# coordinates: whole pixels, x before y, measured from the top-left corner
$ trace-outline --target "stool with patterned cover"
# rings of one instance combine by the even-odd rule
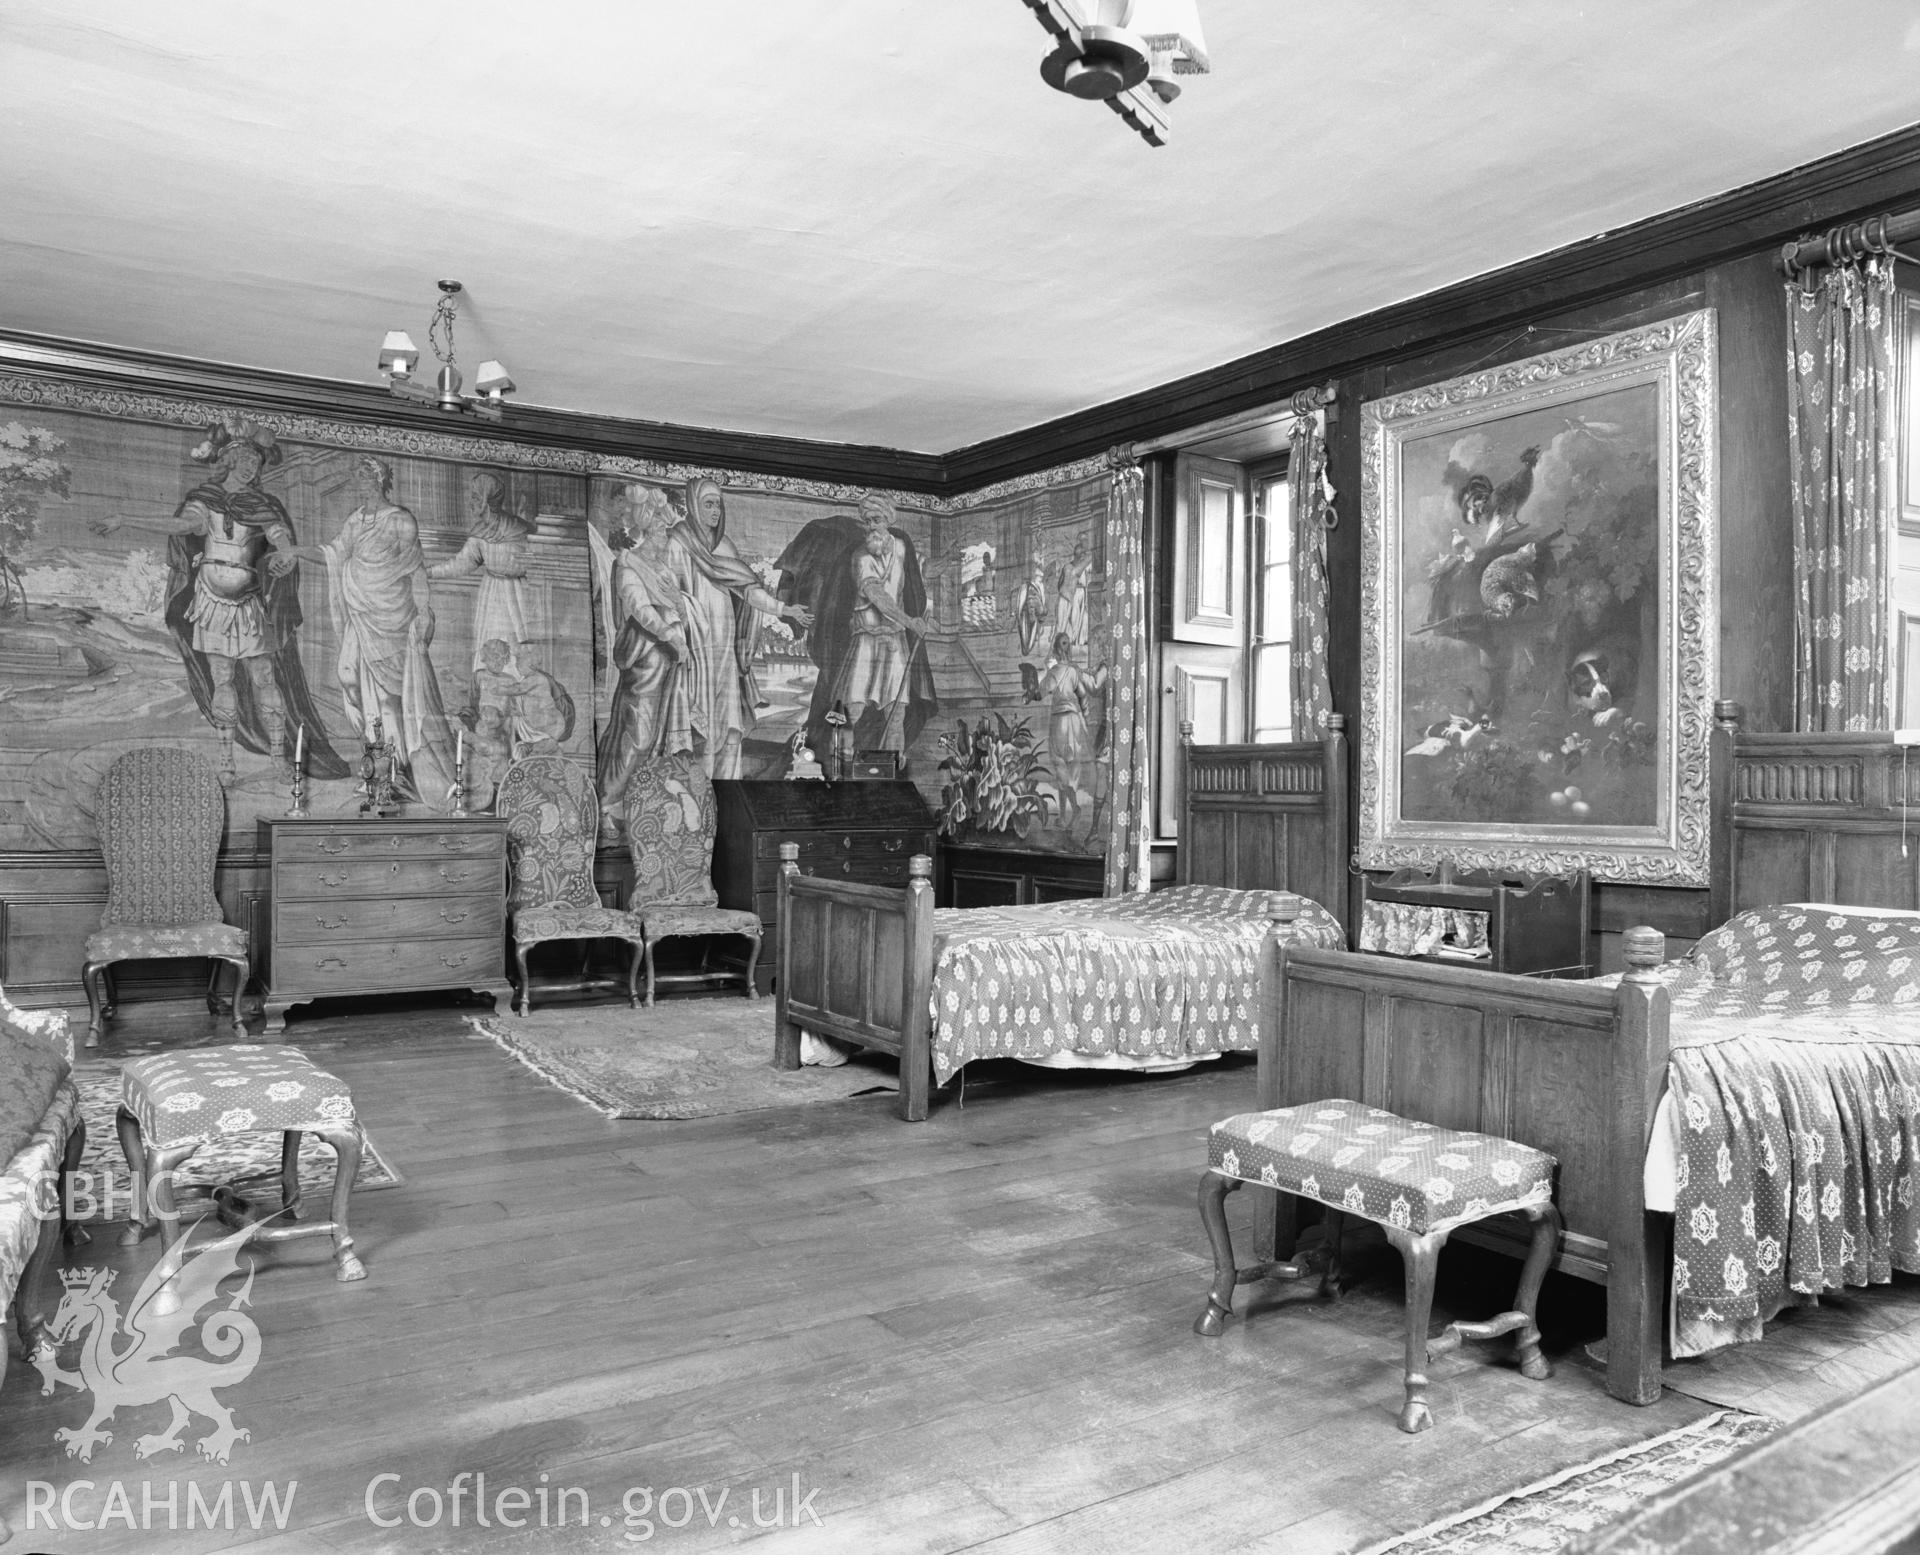
[[[1429,1359],[1458,1347],[1463,1340],[1515,1333],[1522,1375],[1539,1381],[1552,1373],[1541,1349],[1535,1307],[1560,1236],[1560,1216],[1551,1199],[1555,1158],[1543,1152],[1496,1136],[1441,1128],[1347,1100],[1333,1099],[1287,1108],[1237,1115],[1212,1125],[1208,1168],[1199,1185],[1200,1208],[1215,1260],[1215,1278],[1195,1332],[1213,1338],[1222,1332],[1235,1285],[1267,1278],[1298,1278],[1309,1271],[1309,1259],[1236,1268],[1224,1208],[1224,1196],[1248,1182],[1313,1200],[1326,1207],[1326,1237],[1320,1257],[1323,1294],[1337,1294],[1340,1233],[1346,1214],[1377,1222],[1405,1260],[1407,1295],[1405,1398],[1398,1425],[1411,1434],[1431,1427],[1426,1370]],[[1427,1335],[1439,1252],[1453,1229],[1510,1211],[1527,1215],[1533,1235],[1512,1310],[1480,1323],[1456,1322],[1431,1340]]]
[[[219,1137],[259,1131],[282,1131],[281,1207],[256,1219],[293,1221],[301,1195],[296,1162],[302,1133],[315,1133],[333,1149],[336,1160],[330,1219],[323,1222],[262,1226],[255,1238],[269,1242],[322,1234],[331,1235],[339,1281],[364,1279],[366,1270],[354,1252],[348,1221],[349,1196],[361,1155],[361,1134],[349,1087],[337,1077],[317,1067],[295,1047],[276,1045],[234,1045],[174,1051],[128,1061],[122,1067],[122,1099],[117,1115],[119,1138],[133,1178],[133,1219],[122,1243],[136,1243],[159,1221],[164,1247],[171,1249],[182,1233],[173,1193],[172,1173],[204,1144]],[[254,1178],[220,1186],[213,1195],[222,1219],[231,1225],[253,1219],[238,1189]]]

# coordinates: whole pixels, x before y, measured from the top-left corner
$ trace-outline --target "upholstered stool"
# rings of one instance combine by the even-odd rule
[[[317,1067],[297,1048],[279,1044],[223,1046],[167,1052],[123,1064],[122,1099],[117,1115],[118,1134],[133,1178],[134,1217],[123,1242],[137,1242],[158,1219],[164,1246],[170,1250],[182,1234],[172,1185],[173,1172],[210,1140],[264,1130],[282,1132],[280,1209],[253,1218],[239,1188],[275,1176],[271,1172],[221,1185],[213,1194],[221,1218],[230,1224],[295,1219],[301,1195],[296,1161],[302,1133],[314,1132],[332,1148],[336,1157],[330,1220],[302,1225],[262,1225],[255,1238],[268,1242],[322,1234],[331,1235],[339,1281],[364,1279],[366,1271],[354,1251],[348,1221],[349,1197],[361,1155],[361,1135],[350,1092],[344,1081]]]
[[[1288,1108],[1237,1115],[1211,1127],[1208,1170],[1200,1181],[1199,1202],[1215,1262],[1215,1280],[1194,1331],[1209,1338],[1221,1334],[1236,1285],[1266,1278],[1301,1278],[1315,1261],[1322,1266],[1322,1294],[1338,1294],[1339,1235],[1346,1214],[1377,1222],[1405,1260],[1407,1290],[1405,1402],[1398,1419],[1402,1431],[1419,1432],[1432,1425],[1426,1370],[1430,1358],[1457,1348],[1463,1340],[1515,1333],[1521,1373],[1536,1381],[1552,1374],[1541,1350],[1535,1307],[1560,1234],[1560,1217],[1551,1200],[1554,1157],[1495,1136],[1446,1129],[1346,1100],[1334,1099]],[[1453,1229],[1509,1211],[1524,1213],[1532,1223],[1531,1241],[1512,1309],[1482,1323],[1456,1322],[1431,1340],[1427,1335],[1439,1252]],[[1326,1239],[1318,1259],[1235,1267],[1224,1207],[1224,1197],[1247,1182],[1314,1200],[1327,1208]]]

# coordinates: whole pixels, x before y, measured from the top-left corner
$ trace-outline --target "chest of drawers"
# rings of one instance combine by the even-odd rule
[[[755,912],[763,924],[763,944],[776,944],[779,844],[796,843],[802,873],[869,884],[905,888],[908,861],[915,853],[933,855],[935,836],[932,814],[917,787],[909,780],[848,781],[716,780],[717,821],[713,876],[721,905]],[[775,970],[769,957],[755,970],[760,992],[768,992]]]
[[[260,848],[270,859],[270,939],[265,973],[267,1033],[283,1032],[287,1008],[318,997],[411,990],[470,988],[491,992],[503,1011],[511,997],[506,975],[504,928],[507,859],[505,821],[490,817],[414,819],[271,819],[260,821]]]

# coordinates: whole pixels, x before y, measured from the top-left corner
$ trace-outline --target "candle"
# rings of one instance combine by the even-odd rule
[[[464,726],[457,730],[456,759],[456,767],[464,763]]]
[[[305,725],[298,725],[296,736],[296,746],[293,764],[296,770],[303,770]]]

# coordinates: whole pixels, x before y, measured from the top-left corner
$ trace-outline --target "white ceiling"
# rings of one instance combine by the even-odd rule
[[[441,275],[467,283],[461,361],[504,358],[529,403],[671,422],[944,452],[1201,370],[1325,325],[1747,182],[1914,121],[1920,11],[1901,0],[1199,0],[1213,67],[1171,107],[1172,144],[1152,149],[1103,107],[1050,92],[1036,74],[1048,38],[1020,0],[553,0],[426,5],[395,0],[7,0],[0,8],[0,326],[366,382],[384,330],[423,331]]]

